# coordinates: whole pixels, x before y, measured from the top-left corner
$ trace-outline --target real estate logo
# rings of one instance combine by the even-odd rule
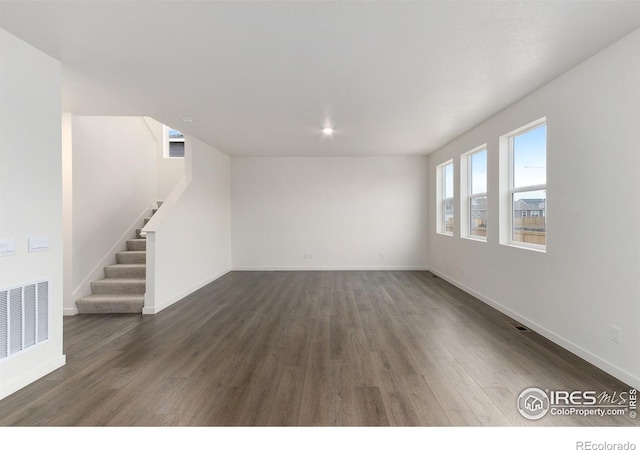
[[[548,395],[542,390],[538,388],[528,388],[523,391],[518,398],[517,406],[519,411],[522,416],[530,420],[537,420],[545,416],[549,410],[550,402]]]
[[[637,418],[637,389],[631,389],[627,391],[599,392],[592,390],[576,390],[572,391],[562,390],[544,390],[533,387],[524,390],[519,396],[517,402],[517,408],[521,415],[530,420],[539,420],[548,413],[559,416],[567,415],[590,416],[627,416],[632,419]]]

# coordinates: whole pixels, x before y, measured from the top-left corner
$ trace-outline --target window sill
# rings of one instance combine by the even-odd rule
[[[463,239],[485,243],[487,242],[487,239],[482,237],[470,236],[463,236]]]
[[[536,247],[524,245],[520,245],[515,243],[502,243],[501,245],[508,247],[526,250],[538,253],[546,254],[546,247]]]

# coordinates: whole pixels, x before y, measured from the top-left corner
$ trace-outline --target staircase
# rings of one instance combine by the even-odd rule
[[[146,238],[140,234],[142,229],[138,227],[135,239],[127,240],[127,250],[116,254],[116,264],[105,267],[104,272],[105,278],[91,282],[92,295],[81,298],[76,301],[78,313],[82,314],[105,313],[134,313],[141,314],[144,304],[144,295],[146,291]],[[144,226],[149,221],[150,217],[144,219]],[[158,209],[152,209],[152,217]],[[163,204],[159,200],[158,208]]]

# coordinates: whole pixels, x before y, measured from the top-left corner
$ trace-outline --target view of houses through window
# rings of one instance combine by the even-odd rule
[[[484,147],[473,152],[467,156],[468,178],[468,198],[469,224],[469,236],[484,239],[486,239],[487,229],[487,149]]]
[[[453,234],[454,226],[454,183],[453,162],[450,162],[442,166],[442,191],[443,195],[442,202],[442,231],[447,234]]]
[[[531,244],[535,246],[546,246],[546,124],[542,123],[511,137],[510,142],[510,160],[511,180],[510,184],[511,218],[511,240],[515,243]]]

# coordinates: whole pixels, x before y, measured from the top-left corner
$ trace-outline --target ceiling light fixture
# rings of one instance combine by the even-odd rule
[[[193,118],[189,117],[183,117],[182,119],[184,123],[189,124],[193,123]]]
[[[323,127],[322,131],[325,136],[330,136],[334,133],[334,129],[330,126],[327,126]]]

